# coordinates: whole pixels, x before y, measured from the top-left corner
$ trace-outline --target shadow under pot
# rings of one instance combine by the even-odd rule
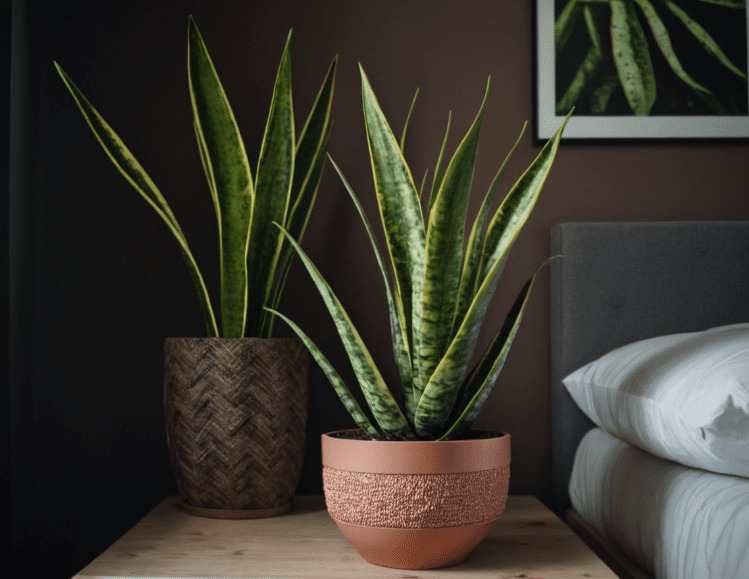
[[[229,519],[260,518],[282,515],[288,510],[299,480],[303,458],[308,399],[308,353],[298,338],[167,338],[165,345],[164,411],[170,462],[185,511],[193,515]]]

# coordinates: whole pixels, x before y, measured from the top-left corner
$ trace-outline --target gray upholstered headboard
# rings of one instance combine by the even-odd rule
[[[673,333],[703,330],[715,326],[749,321],[749,222],[720,222],[564,223],[552,228],[552,254],[561,254],[564,258],[553,260],[551,267],[552,506],[559,515],[569,507],[568,484],[575,451],[580,439],[593,425],[574,404],[561,381],[569,373],[615,348],[640,339]]]

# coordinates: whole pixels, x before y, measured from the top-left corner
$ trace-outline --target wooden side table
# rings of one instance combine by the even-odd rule
[[[616,578],[615,574],[559,519],[536,498],[529,496],[510,496],[504,513],[484,540],[464,563],[454,567],[423,571],[407,571],[374,566],[364,561],[347,541],[326,511],[323,496],[295,496],[290,512],[283,516],[258,520],[215,520],[188,515],[182,510],[179,497],[171,495],[153,509],[148,515],[77,575],[73,579],[134,577],[143,578],[350,578],[474,579],[479,578],[506,579]]]

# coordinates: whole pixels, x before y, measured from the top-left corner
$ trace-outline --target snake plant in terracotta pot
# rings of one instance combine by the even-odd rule
[[[274,318],[264,307],[278,305],[294,251],[284,241],[284,234],[298,243],[302,238],[320,183],[331,126],[330,117],[337,62],[334,58],[302,131],[296,135],[292,102],[289,34],[278,71],[254,178],[236,120],[195,21],[188,18],[188,75],[193,124],[201,158],[216,213],[220,246],[220,316],[216,314],[201,273],[170,205],[133,155],[57,63],[57,69],[94,134],[115,166],[165,223],[177,242],[196,289],[206,328],[206,338],[166,338],[164,402],[170,460],[185,509],[194,514],[217,517],[259,517],[280,514],[287,510],[300,477],[307,412],[307,350],[297,338],[272,338]],[[275,228],[273,222],[284,223],[285,234]]]
[[[400,141],[394,136],[362,68],[361,74],[364,115],[377,200],[394,278],[392,285],[371,226],[355,195],[335,163],[336,168],[367,229],[383,278],[390,316],[393,349],[401,383],[402,407],[395,399],[340,301],[298,244],[286,233],[319,291],[338,330],[370,412],[366,414],[322,352],[295,322],[275,311],[299,336],[325,373],[360,429],[323,434],[323,480],[328,511],[364,558],[378,565],[414,569],[444,566],[460,562],[480,542],[504,509],[509,479],[510,435],[469,428],[494,385],[519,326],[538,268],[523,287],[507,317],[475,367],[469,367],[483,319],[510,250],[533,207],[551,167],[565,125],[551,138],[492,215],[490,208],[512,148],[496,176],[471,227],[465,253],[463,237],[480,128],[489,86],[477,117],[444,169],[441,162],[446,145],[439,154],[426,212],[422,211],[421,198],[403,154],[404,134]]]

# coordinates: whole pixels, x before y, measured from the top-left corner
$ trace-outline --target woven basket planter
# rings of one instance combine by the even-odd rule
[[[309,355],[299,339],[223,338],[167,338],[165,345],[164,409],[170,461],[185,510],[192,514],[217,518],[259,518],[280,515],[287,511],[300,477],[303,456],[308,397],[307,372]]]
[[[402,569],[425,569],[455,565],[465,560],[486,535],[504,510],[509,485],[510,434],[472,430],[473,439],[441,442],[431,441],[404,442],[363,440],[359,430],[327,433],[322,438],[323,484],[328,511],[346,537],[365,560],[376,565]]]

